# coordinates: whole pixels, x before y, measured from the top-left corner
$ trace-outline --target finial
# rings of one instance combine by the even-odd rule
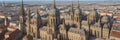
[[[52,8],[56,8],[56,1],[54,0]]]
[[[25,14],[24,9],[23,0],[21,0],[22,4],[21,2],[20,14],[21,15],[25,16],[23,15],[25,15],[24,12]]]
[[[73,2],[72,0],[71,7],[73,7]]]
[[[22,7],[23,5],[23,0],[22,1]]]
[[[72,0],[71,5],[70,11],[73,12],[73,2]]]
[[[77,7],[79,8],[80,7],[79,0],[78,0]]]

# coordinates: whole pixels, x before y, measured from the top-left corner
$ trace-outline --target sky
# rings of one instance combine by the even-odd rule
[[[120,1],[120,0],[78,0],[81,1]],[[26,1],[54,1],[52,0],[23,0]],[[20,0],[0,0],[1,1],[22,1]],[[76,0],[55,0],[58,1],[78,1]]]

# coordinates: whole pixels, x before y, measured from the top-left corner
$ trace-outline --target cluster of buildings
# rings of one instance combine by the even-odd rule
[[[0,27],[0,40],[119,40],[120,38],[120,30],[117,30],[117,29],[119,25],[115,24],[115,23],[119,22],[114,20],[118,20],[114,18],[120,18],[113,15],[117,15],[119,13],[114,13],[108,14],[111,12],[107,12],[99,13],[97,9],[95,8],[93,8],[89,14],[84,14],[81,8],[80,7],[79,0],[77,3],[77,8],[76,6],[74,10],[73,3],[72,3],[70,7],[69,14],[64,14],[64,12],[61,19],[61,14],[59,9],[56,8],[56,4],[55,0],[54,1],[52,5],[52,8],[49,10],[47,18],[48,18],[46,23],[44,23],[44,21],[41,17],[40,11],[37,7],[36,10],[35,15],[31,17],[31,12],[30,8],[27,8],[27,12],[26,13],[24,9],[23,0],[22,3],[19,14],[19,25],[18,27],[14,26],[12,26],[10,25],[10,21],[7,19],[11,19],[9,17],[5,16],[4,17],[4,19],[0,19],[1,20]],[[3,17],[3,16],[0,16],[0,18]],[[14,18],[14,19],[18,19],[16,18],[18,17]],[[12,17],[11,15],[10,17]]]

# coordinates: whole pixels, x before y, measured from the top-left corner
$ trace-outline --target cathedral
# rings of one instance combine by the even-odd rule
[[[60,11],[61,10],[57,9],[55,0],[54,1],[50,10],[47,17],[48,17],[47,23],[45,27],[42,23],[42,20],[40,14],[39,15],[39,10],[37,7],[36,10],[35,14],[32,18],[31,15],[30,8],[27,8],[27,10],[26,14],[25,14],[23,2],[22,3],[19,16],[19,30],[21,30],[23,34],[27,35],[23,38],[23,40],[27,39],[25,40],[33,40],[31,39],[35,40],[39,39],[44,40],[90,40],[103,39],[107,40],[109,39],[112,25],[112,20],[113,18],[107,15],[107,14],[103,16],[101,16],[98,12],[96,8],[94,8],[91,10],[93,11],[88,14],[87,15],[88,16],[84,17],[85,15],[83,15],[82,9],[80,7],[79,0],[77,3],[77,8],[76,6],[74,10],[73,3],[72,3],[69,11],[69,15],[64,17],[62,20],[60,17]],[[6,25],[8,24],[6,23],[5,23]],[[32,19],[34,20],[31,20]]]

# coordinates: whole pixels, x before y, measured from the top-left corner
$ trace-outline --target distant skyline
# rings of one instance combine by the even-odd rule
[[[120,1],[120,0],[78,0],[81,1]],[[52,0],[23,0],[26,1],[54,1]],[[15,1],[13,2],[18,1],[22,1],[20,0],[0,0],[1,1]],[[79,1],[77,0],[55,0],[58,1]]]

